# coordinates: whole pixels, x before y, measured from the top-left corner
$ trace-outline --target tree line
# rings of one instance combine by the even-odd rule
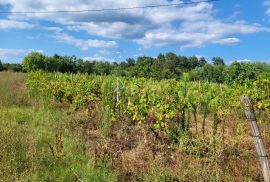
[[[21,64],[13,63],[2,63],[1,59],[0,61],[0,71],[10,71],[8,70],[16,72],[22,72],[22,68]]]
[[[8,70],[29,72],[41,70],[47,72],[78,73],[83,73],[101,75],[113,75],[129,77],[140,77],[160,79],[169,79],[171,78],[180,79],[183,73],[189,73],[190,80],[205,80],[213,82],[233,84],[234,83],[242,83],[249,81],[256,80],[259,75],[265,75],[265,77],[270,76],[270,65],[266,63],[256,62],[257,63],[245,62],[238,62],[236,61],[229,65],[225,65],[224,60],[219,57],[213,57],[210,64],[204,57],[197,58],[196,56],[185,57],[187,56],[178,56],[175,54],[170,52],[165,54],[159,54],[156,58],[145,56],[138,57],[137,60],[130,58],[119,63],[115,62],[111,62],[89,61],[78,58],[74,56],[61,56],[56,54],[52,56],[47,56],[41,53],[35,52],[30,53],[23,59],[22,64],[1,64],[0,60],[0,70]]]

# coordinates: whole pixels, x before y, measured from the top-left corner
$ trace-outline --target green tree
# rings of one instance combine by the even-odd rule
[[[152,77],[152,73],[153,71],[152,67],[154,63],[154,59],[151,57],[144,56],[142,57],[138,57],[136,64],[136,66],[134,68],[133,72],[136,76],[140,77],[144,77],[147,78]]]
[[[254,63],[250,63],[240,62],[234,61],[233,63],[226,68],[225,79],[226,83],[231,84],[235,83],[242,84],[246,81],[254,80],[258,77],[257,76],[259,73],[256,69],[254,65]]]
[[[46,57],[42,54],[38,52],[32,52],[28,54],[23,60],[22,65],[23,71],[29,72],[34,71],[41,70],[45,70],[45,61],[44,61]]]
[[[160,53],[157,57],[156,62],[155,60],[155,65],[160,68],[163,67],[164,67],[166,60],[165,55]]]
[[[196,56],[192,56],[188,58],[188,60],[189,64],[187,69],[190,70],[195,68],[199,66],[199,62],[197,57]]]
[[[134,66],[135,64],[135,60],[132,58],[128,58],[126,61],[128,67]]]
[[[174,75],[176,75],[173,77],[180,77],[180,72],[181,74],[180,67],[180,63],[179,59],[177,55],[171,52],[167,53],[165,55],[166,62],[165,64],[165,68],[166,68]]]
[[[97,74],[98,75],[108,75],[110,72],[110,64],[107,62],[105,62],[93,61],[93,73]]]
[[[89,74],[93,73],[93,64],[91,62],[87,61],[86,61],[84,62],[83,63],[83,73],[88,73]]]
[[[64,73],[76,73],[77,71],[76,62],[77,58],[74,56],[60,56],[56,55],[53,57],[57,60],[55,60],[57,63],[57,71]]]
[[[3,64],[3,66],[4,70],[8,70],[16,72],[22,72],[22,68],[21,64],[11,63],[13,64],[7,63]]]
[[[57,71],[58,64],[57,60],[53,57],[46,56],[44,60],[44,64],[45,68],[44,66],[44,71],[49,72]]]
[[[212,60],[212,64],[216,66],[219,65],[220,65],[224,66],[225,64],[223,59],[219,57],[213,57]]]
[[[255,68],[259,73],[270,72],[270,64],[268,64],[264,62],[256,62],[252,64],[256,67]]]
[[[189,61],[187,57],[185,56],[178,56],[179,62],[179,66],[181,70],[188,71],[190,66],[189,63]]]
[[[203,67],[206,63],[207,65],[207,62],[205,58],[204,57],[200,57],[199,61],[198,62],[198,66],[201,67]]]
[[[200,68],[197,68],[191,71],[190,74],[191,80],[205,80],[218,83],[223,83],[224,81],[224,69],[225,67],[221,65],[215,66],[214,66],[210,64],[205,64],[204,67]]]

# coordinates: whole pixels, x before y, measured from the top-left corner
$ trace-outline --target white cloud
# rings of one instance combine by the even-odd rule
[[[110,50],[106,49],[103,49],[98,51],[100,53],[98,54],[107,55],[114,55],[122,53],[119,51]]]
[[[58,27],[42,27],[43,29],[56,32],[61,32],[64,30],[62,28]]]
[[[239,43],[240,41],[240,39],[236,38],[226,38],[222,39],[214,41],[215,43],[220,44],[230,44]]]
[[[240,62],[256,62],[254,60],[248,59],[241,59],[236,61]]]
[[[40,50],[30,49],[29,49],[28,53],[31,52],[35,52],[42,53],[43,55],[44,51],[39,49]]]
[[[33,52],[38,52],[43,53],[43,50],[26,49],[14,49],[4,48],[0,48],[0,59],[5,62],[21,62],[21,61],[28,53]]]
[[[133,57],[136,58],[143,56],[145,56],[141,53],[137,54],[134,54]]]
[[[270,0],[265,0],[264,5],[267,7],[266,14],[270,16]]]
[[[0,29],[6,30],[15,29],[30,29],[34,27],[34,25],[23,21],[7,20],[0,20]]]
[[[193,47],[200,47],[205,45],[209,43],[224,44],[232,44],[239,43],[241,39],[235,38],[224,38],[227,36],[237,34],[248,34],[265,31],[270,31],[270,29],[265,28],[260,25],[256,24],[249,24],[245,22],[240,21],[233,23],[224,23],[220,21],[212,19],[213,20],[204,21],[188,22],[184,22],[181,27],[177,29],[172,27],[166,30],[162,28],[149,32],[147,32],[143,38],[136,40],[136,42],[146,47],[150,47],[153,45],[157,46],[178,45],[182,48],[181,49]]]
[[[242,34],[251,34],[270,30],[258,24],[254,24],[243,21],[233,21],[240,13],[236,11],[228,18],[226,22],[216,17],[215,9],[212,3],[203,3],[185,6],[178,6],[158,8],[142,9],[115,11],[75,13],[58,13],[9,15],[10,19],[25,21],[31,19],[47,20],[57,23],[71,31],[84,31],[91,35],[99,36],[104,38],[123,39],[135,42],[145,47],[174,45],[182,48],[195,47],[200,47],[209,44],[235,44],[241,42],[237,35]],[[38,1],[26,0],[17,1],[11,0],[5,0],[5,4],[11,4],[11,11],[22,11],[26,10],[35,11],[75,10],[97,9],[108,8],[131,7],[161,4],[175,3],[179,3],[179,0],[147,0],[135,0],[127,2],[126,0],[82,0],[78,1],[64,0],[36,0]],[[74,45],[84,50],[94,47],[114,47],[117,43],[113,41],[87,40],[76,39],[65,34],[61,37],[58,33],[57,39]],[[59,33],[63,31],[62,30],[54,30]]]
[[[101,56],[97,54],[93,55],[95,56],[88,57],[84,57],[83,60],[93,61],[108,62],[114,62],[115,60],[115,59],[102,56]]]
[[[24,56],[27,52],[26,50],[20,49],[10,49],[0,48],[0,58],[4,60],[7,58],[11,57],[13,58],[20,57]]]
[[[63,33],[58,33],[52,37],[59,41],[68,43],[69,44],[73,44],[81,49],[85,51],[89,49],[90,48],[105,48],[114,49],[118,47],[116,42],[114,41],[108,41],[98,40],[86,39],[88,40],[78,39],[73,37],[67,34]]]
[[[195,57],[199,59],[204,57],[205,56],[199,55],[195,55]]]
[[[73,23],[67,27],[70,30],[80,31],[82,30],[87,32],[88,34],[93,35],[97,35],[102,37],[111,38],[120,38],[131,39],[144,36],[144,32],[148,30],[151,25],[137,24],[131,24],[124,22],[91,22],[87,23]]]

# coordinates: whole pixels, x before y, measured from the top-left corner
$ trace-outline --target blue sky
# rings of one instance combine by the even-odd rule
[[[210,61],[212,57],[219,56],[224,58],[227,64],[234,60],[247,61],[262,61],[270,63],[270,0],[255,1],[239,0],[221,0],[216,2],[206,2],[189,5],[146,9],[78,13],[16,14],[12,13],[0,14],[0,59],[4,62],[20,62],[25,55],[32,51],[38,51],[48,55],[58,54],[63,55],[71,55],[90,60],[120,62],[130,57],[135,58],[143,55],[155,57],[160,53],[173,52],[179,55],[194,56],[203,56]],[[64,0],[22,0],[18,1],[10,0],[0,0],[0,11],[42,11],[75,10],[132,7],[187,2],[193,0],[134,0],[130,2],[123,0],[82,0],[78,1]]]

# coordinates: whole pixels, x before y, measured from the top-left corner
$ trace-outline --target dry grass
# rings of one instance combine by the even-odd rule
[[[25,106],[29,105],[29,95],[26,89],[24,84],[24,80],[26,75],[24,73],[4,72],[0,72],[0,105],[5,106],[14,106],[16,105],[21,106]]]
[[[201,127],[202,117],[198,116],[198,122],[199,134],[196,134],[194,121],[192,119],[190,132],[183,134],[180,139],[180,143],[172,143],[166,136],[159,133],[163,137],[158,138],[149,128],[147,124],[135,125],[128,119],[119,118],[112,121],[108,121],[108,117],[104,117],[104,111],[100,106],[95,109],[96,113],[90,117],[88,125],[86,129],[86,141],[91,154],[96,156],[96,160],[104,160],[109,161],[111,165],[115,170],[120,171],[120,178],[126,181],[240,181],[261,181],[263,180],[256,152],[247,122],[242,118],[240,118],[233,113],[228,116],[225,122],[225,147],[222,146],[222,139],[221,124],[219,124],[216,136],[216,145],[213,144],[212,128],[212,116],[207,117],[206,122],[206,136],[204,141],[201,131]],[[109,131],[107,128],[107,133],[102,132],[102,128],[97,128],[98,123],[111,122]]]

